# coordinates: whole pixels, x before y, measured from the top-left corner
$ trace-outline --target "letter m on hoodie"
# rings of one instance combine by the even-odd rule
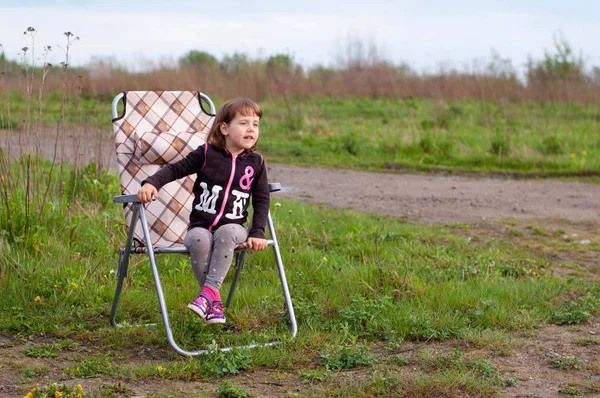
[[[218,185],[214,185],[212,188],[212,192],[209,191],[206,182],[202,182],[199,184],[202,189],[202,192],[199,198],[199,202],[194,209],[201,211],[211,214],[216,214],[216,202],[219,196],[220,191],[224,188]]]

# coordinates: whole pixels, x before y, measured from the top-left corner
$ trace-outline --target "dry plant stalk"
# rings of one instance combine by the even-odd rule
[[[70,32],[66,32],[65,62],[61,62],[61,106],[54,137],[54,149],[49,168],[41,160],[44,130],[45,93],[48,88],[52,89],[52,83],[55,79],[51,72],[54,67],[46,62],[51,46],[43,47],[42,58],[36,58],[35,52],[37,30],[29,26],[23,34],[30,36],[31,42],[30,47],[23,47],[19,64],[12,63],[6,58],[3,47],[0,45],[0,58],[3,62],[0,74],[1,102],[0,125],[6,143],[0,149],[0,208],[5,216],[8,239],[13,240],[19,238],[28,239],[35,222],[40,223],[50,207],[47,203],[51,194],[63,201],[65,172],[63,168],[65,140],[64,132],[68,117],[67,110],[69,92],[69,51],[73,43],[79,39]],[[11,93],[21,93],[25,106],[20,113],[15,113],[11,101]],[[78,95],[74,110],[78,123],[82,120],[79,102],[82,96]],[[17,195],[23,195],[18,208],[14,207]],[[53,183],[57,167],[59,171],[58,184]],[[16,117],[19,122],[19,128],[14,128],[13,123]]]

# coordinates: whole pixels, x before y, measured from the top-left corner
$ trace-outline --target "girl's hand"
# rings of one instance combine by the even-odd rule
[[[265,250],[267,247],[267,243],[266,239],[251,237],[250,236],[247,240],[246,244],[247,248],[252,250],[259,251]]]
[[[152,184],[146,183],[138,190],[138,192],[137,196],[140,201],[140,202],[145,203],[152,201],[153,197],[156,198],[158,197],[158,192],[157,190]]]

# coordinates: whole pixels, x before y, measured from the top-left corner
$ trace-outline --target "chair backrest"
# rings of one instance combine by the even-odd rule
[[[203,110],[200,92],[194,91],[130,91],[123,93],[124,110],[122,115],[113,119],[113,125],[117,160],[122,194],[136,194],[143,180],[157,171],[162,166],[182,159],[188,153],[204,143],[215,116]],[[170,247],[183,244],[188,224],[193,199],[192,190],[196,175],[191,175],[166,185],[159,191],[159,199],[146,205],[146,213],[153,247]],[[143,245],[149,246],[144,240],[140,223],[137,224],[134,237]],[[129,227],[132,216],[132,206],[128,204],[125,208],[126,223]]]

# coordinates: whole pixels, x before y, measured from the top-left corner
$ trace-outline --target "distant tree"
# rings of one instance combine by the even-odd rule
[[[554,37],[554,52],[545,51],[544,59],[539,61],[533,61],[530,57],[527,67],[527,75],[528,83],[547,85],[556,81],[582,82],[586,80],[584,61],[582,56],[576,56],[571,46],[562,34],[559,34]]]
[[[326,83],[333,79],[336,75],[336,71],[330,68],[320,65],[318,65],[308,70],[308,75],[309,79],[318,81],[322,83]]]
[[[216,69],[219,65],[218,59],[206,51],[191,50],[179,59],[179,63],[180,67],[195,67],[206,68],[210,69],[214,68]]]
[[[296,68],[295,61],[294,63],[293,57],[287,54],[278,54],[270,56],[267,60],[266,65],[268,72],[293,72]]]
[[[221,68],[225,73],[230,75],[239,73],[248,68],[251,63],[247,55],[245,54],[235,53],[232,55],[226,55],[222,60],[220,64]]]

